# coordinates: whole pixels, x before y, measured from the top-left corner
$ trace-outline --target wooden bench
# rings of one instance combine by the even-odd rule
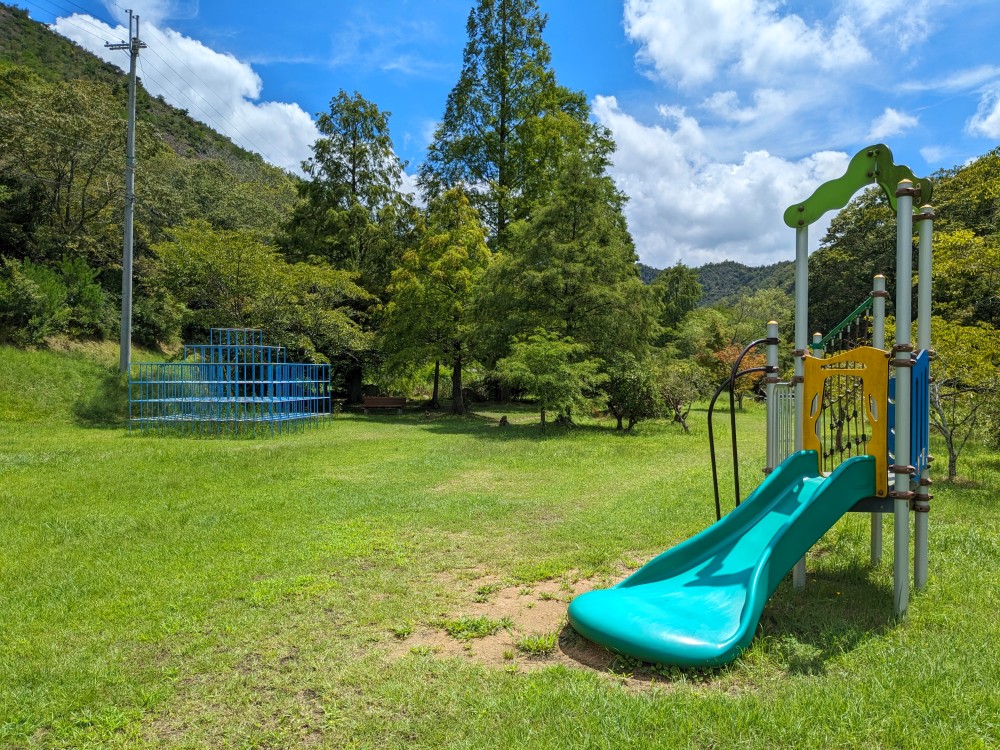
[[[368,414],[370,409],[382,410],[385,409],[395,409],[397,414],[402,414],[402,410],[406,403],[406,399],[401,397],[371,396],[364,396],[363,401],[364,414]]]

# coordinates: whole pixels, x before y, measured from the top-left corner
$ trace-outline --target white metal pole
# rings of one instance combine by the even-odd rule
[[[804,389],[803,385],[804,367],[803,358],[806,354],[808,345],[808,226],[796,227],[795,293],[794,352],[795,418],[794,450],[802,450],[804,422]],[[793,588],[804,588],[806,580],[806,572],[805,555],[793,567]]]
[[[916,218],[919,226],[917,345],[918,349],[929,351],[931,347],[932,259],[933,213],[932,206],[924,205]],[[929,518],[930,502],[929,487],[931,482],[928,467],[924,466],[920,474],[919,481],[914,500],[914,587],[918,590],[925,589],[928,577]]]
[[[911,324],[912,264],[912,209],[914,190],[911,180],[900,180],[896,193],[897,205],[896,311],[895,381],[895,463],[892,469],[894,477],[894,613],[899,618],[907,613],[909,595],[909,520],[910,504],[913,494],[909,489],[910,427],[911,372],[912,362]]]
[[[778,323],[772,320],[768,322],[767,327],[766,365],[768,369],[766,380],[766,466],[765,470],[768,474],[776,468],[778,462],[778,406],[776,402],[776,385],[779,381],[778,372]]]
[[[874,277],[873,290],[873,334],[872,343],[874,348],[885,350],[885,309],[887,293],[886,288],[886,278],[880,274]],[[871,515],[871,561],[873,566],[881,563],[883,551],[883,524],[882,513],[874,511]],[[884,419],[884,415],[879,416]]]

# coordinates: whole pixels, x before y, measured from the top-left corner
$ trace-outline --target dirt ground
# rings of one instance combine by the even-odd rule
[[[440,658],[465,658],[491,667],[515,671],[529,671],[558,664],[593,670],[637,688],[664,681],[655,675],[643,671],[641,666],[579,636],[567,623],[567,605],[577,595],[598,588],[607,588],[632,572],[623,567],[615,575],[587,579],[570,573],[561,577],[526,585],[506,585],[500,578],[484,575],[473,580],[454,583],[469,588],[472,601],[452,617],[487,618],[495,621],[507,618],[513,624],[490,635],[465,639],[453,637],[442,627],[423,625],[396,639],[391,652],[398,659],[413,653]],[[556,634],[554,648],[548,653],[528,653],[518,645],[526,637]]]

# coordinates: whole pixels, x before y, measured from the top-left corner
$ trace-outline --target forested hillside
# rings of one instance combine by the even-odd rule
[[[127,81],[121,69],[98,58],[67,39],[53,33],[43,25],[30,19],[26,11],[0,3],[0,61],[27,68],[49,83],[81,79],[107,84],[116,96],[126,96]],[[168,104],[160,97],[151,97],[141,85],[137,92],[137,118],[156,127],[159,136],[179,154],[202,157],[233,158],[240,161],[262,163],[260,157],[244,150],[225,137],[190,117],[186,112]],[[128,59],[123,53],[123,63]]]

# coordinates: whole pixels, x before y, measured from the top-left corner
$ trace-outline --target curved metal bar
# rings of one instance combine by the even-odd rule
[[[717,462],[715,458],[715,432],[711,416],[715,413],[715,403],[724,390],[729,387],[730,404],[729,408],[733,447],[733,465],[736,476],[736,504],[740,505],[738,450],[736,444],[736,404],[733,386],[737,378],[759,372],[765,373],[769,371],[767,367],[752,367],[746,370],[737,369],[749,351],[755,347],[767,343],[768,339],[757,339],[746,346],[737,358],[728,379],[723,382],[716,391],[708,405],[708,449],[711,454],[712,462],[712,490],[715,494],[715,517],[717,521],[722,519],[722,504],[719,498],[719,471]]]
[[[736,440],[735,380],[740,376],[739,368],[745,356],[753,349],[767,342],[767,338],[761,338],[753,341],[745,347],[733,364],[730,379],[730,412],[731,434],[736,505],[740,505],[740,494],[738,460],[738,450]]]

